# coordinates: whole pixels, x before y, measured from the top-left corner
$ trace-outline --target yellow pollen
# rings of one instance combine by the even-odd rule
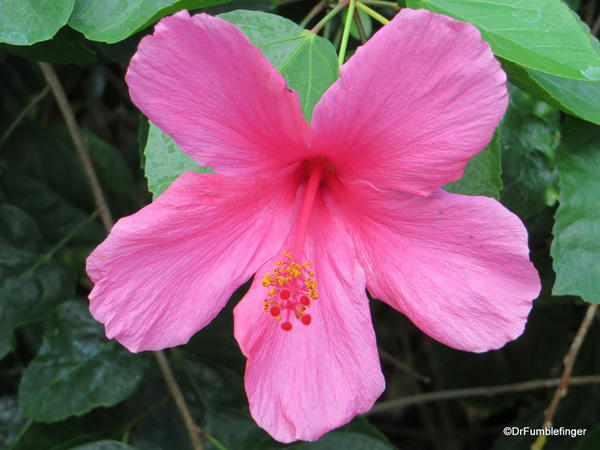
[[[284,261],[277,260],[271,273],[265,273],[261,284],[267,289],[267,297],[264,301],[264,311],[268,313],[277,321],[283,321],[282,329],[288,331],[292,329],[290,320],[293,315],[302,325],[308,325],[312,322],[307,310],[311,307],[311,301],[306,299],[316,300],[318,296],[314,270],[307,268],[312,266],[312,262],[296,262],[289,251],[284,251]]]

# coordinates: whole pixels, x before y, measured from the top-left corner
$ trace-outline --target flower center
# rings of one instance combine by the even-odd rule
[[[325,168],[325,162],[323,158],[312,163],[305,190],[295,234],[292,252],[285,251],[283,261],[276,261],[276,266],[272,272],[266,273],[262,282],[264,287],[269,288],[267,296],[264,300],[264,310],[277,320],[282,322],[280,327],[285,331],[291,331],[293,326],[290,318],[294,317],[304,325],[309,325],[313,319],[307,312],[313,301],[317,299],[315,274],[311,262],[302,262],[304,245],[310,216]]]
[[[316,290],[316,284],[315,275],[310,262],[299,263],[293,259],[291,254],[285,251],[285,261],[276,261],[276,266],[272,272],[266,273],[262,282],[263,286],[269,288],[267,296],[264,300],[264,310],[277,320],[282,322],[280,327],[285,331],[290,331],[293,327],[291,320],[293,316],[304,325],[310,325],[312,318],[308,311],[313,301],[319,299]]]

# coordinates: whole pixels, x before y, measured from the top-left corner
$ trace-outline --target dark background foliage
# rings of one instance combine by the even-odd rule
[[[317,2],[295,1],[126,0],[131,13],[121,16],[112,3],[57,0],[41,12],[42,23],[28,22],[29,14],[12,0],[0,0],[0,81],[0,449],[190,449],[192,444],[151,353],[133,354],[104,337],[103,328],[88,315],[86,298],[92,285],[84,271],[85,257],[106,237],[91,190],[61,114],[36,62],[53,63],[81,128],[114,218],[130,215],[162,191],[189,162],[169,160],[163,150],[174,144],[147,122],[130,102],[123,74],[139,40],[159,18],[183,8],[200,9],[215,14],[241,9],[274,13],[299,23]],[[313,443],[279,444],[258,428],[249,415],[243,385],[244,360],[232,335],[232,307],[248,287],[242,286],[217,319],[187,344],[166,353],[196,422],[201,428],[204,448],[249,449],[526,449],[535,438],[501,435],[504,426],[540,427],[554,389],[546,388],[469,396],[462,390],[446,400],[424,401],[423,393],[501,385],[558,377],[562,374],[564,356],[590,302],[600,302],[600,127],[600,81],[576,79],[571,66],[531,67],[524,62],[531,56],[518,54],[508,42],[493,48],[510,78],[510,107],[491,144],[469,164],[463,179],[446,187],[449,191],[497,197],[528,226],[532,256],[544,284],[523,336],[500,350],[481,354],[457,352],[430,339],[396,311],[377,301],[371,303],[387,388],[375,410]],[[559,406],[553,423],[558,427],[588,429],[585,438],[549,437],[544,449],[600,449],[600,384],[573,384]],[[300,53],[284,69],[272,61],[307,101],[305,116],[337,74],[337,66],[323,63],[316,73],[300,72],[305,56]],[[575,364],[573,376],[600,374],[600,322],[593,321]],[[481,17],[450,0],[412,1],[407,6],[427,8],[477,22]],[[600,28],[598,2],[569,0],[568,5],[584,19]],[[361,12],[362,31],[354,26],[347,55],[381,25]],[[340,14],[325,26],[321,34],[338,49],[344,22]],[[332,56],[330,45],[320,38],[309,43],[317,54]],[[574,22],[588,39],[598,59],[598,43],[583,22]],[[383,16],[391,17],[396,9],[390,4],[371,2]],[[291,24],[266,23],[271,33],[290,32]],[[254,39],[243,26],[243,16],[225,16]],[[316,80],[310,91],[303,88],[306,77]],[[308,25],[313,27],[323,15],[321,11]],[[406,400],[405,405],[392,405],[397,398]],[[493,29],[485,37],[496,39]]]

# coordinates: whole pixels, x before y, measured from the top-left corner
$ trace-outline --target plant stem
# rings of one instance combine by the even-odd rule
[[[368,0],[362,0],[361,2],[366,5],[368,5],[380,7],[389,8],[397,10],[401,10],[401,7],[396,3],[390,1]]]
[[[384,25],[385,25],[390,22],[389,21],[389,20],[369,7],[367,6],[363,3],[357,0],[356,7],[362,10],[374,19]]]
[[[334,17],[347,5],[349,0],[342,0],[313,27],[310,31],[315,34],[318,34],[325,24],[329,23],[330,20]]]
[[[591,29],[591,32],[593,35],[597,35],[600,30],[600,13],[599,13],[594,22]]]
[[[404,373],[424,383],[428,384],[432,381],[430,377],[423,375],[414,370],[410,365],[403,362],[388,352],[380,348],[379,353],[381,359],[385,360],[391,364]]]
[[[363,27],[361,19],[357,9],[355,9],[354,14],[354,21],[356,25],[356,27],[358,31],[361,42],[361,44],[365,44],[367,41],[367,37]]]
[[[524,382],[509,384],[492,386],[447,390],[424,393],[378,403],[366,414],[370,415],[421,403],[475,397],[489,396],[542,389],[547,389],[559,385],[561,381],[560,377],[549,379],[533,380]],[[600,375],[573,377],[571,380],[571,385],[600,384]]]
[[[589,0],[587,3],[585,19],[585,22],[590,26],[591,26],[595,16],[596,4],[596,0]]]
[[[331,21],[326,24],[325,25],[323,31],[323,37],[328,40],[331,40],[331,33],[332,27],[332,23]]]
[[[304,28],[312,19],[324,9],[327,4],[327,0],[320,0],[309,12],[305,17],[299,24],[300,26]]]
[[[338,65],[342,66],[345,60],[345,56],[351,28],[353,16],[356,5],[356,0],[350,0],[346,17],[346,21],[344,25],[343,32],[338,55]]]
[[[163,351],[158,351],[154,353],[163,377],[166,382],[170,392],[183,419],[191,441],[192,445],[195,450],[202,450],[202,444],[200,440],[200,434],[202,430],[196,425],[192,418],[181,390],[177,382],[174,377],[172,370],[165,354]]]
[[[52,66],[48,63],[40,62],[39,65],[44,76],[57,102],[62,115],[67,125],[69,133],[82,164],[102,221],[108,233],[114,224],[110,211],[94,168],[87,144],[83,137],[80,129],[62,86]]]
[[[40,62],[39,66],[57,102],[62,115],[68,127],[69,133],[83,166],[86,177],[93,193],[95,202],[106,231],[110,232],[114,222],[101,186],[97,177],[88,148],[62,86],[52,66],[47,63]],[[176,404],[186,427],[194,450],[202,450],[202,444],[199,437],[201,430],[194,422],[188,407],[177,383],[173,375],[167,359],[163,351],[158,351],[154,353],[170,393]]]
[[[337,28],[333,41],[332,40],[334,48],[338,48],[341,40],[342,30],[342,28],[341,27],[337,27]]]
[[[550,404],[545,413],[544,422],[543,426],[547,428],[552,426],[552,421],[561,398],[566,395],[573,367],[578,353],[592,322],[598,306],[597,304],[590,304],[587,309],[585,315],[575,336],[567,353],[564,358],[564,369],[557,389],[555,392]]]

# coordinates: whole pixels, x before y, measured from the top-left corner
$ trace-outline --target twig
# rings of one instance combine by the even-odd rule
[[[62,86],[53,68],[50,64],[39,62],[43,74],[58,104],[62,115],[66,123],[72,140],[82,163],[86,177],[93,193],[96,205],[105,228],[109,233],[114,223],[103,192],[95,171],[88,148]],[[163,351],[156,351],[154,354],[170,393],[174,400],[186,427],[194,450],[202,450],[202,444],[199,437],[201,430],[194,422],[189,409],[182,394],[181,390],[174,377],[166,356]]]
[[[367,37],[360,17],[358,9],[355,9],[354,14],[354,19],[359,35],[362,44],[365,44],[367,41]]]
[[[567,353],[564,358],[564,369],[557,389],[555,392],[550,404],[545,413],[544,422],[544,427],[551,427],[554,416],[558,405],[562,397],[566,395],[572,371],[577,355],[595,315],[598,305],[592,303],[588,308],[579,328]]]
[[[596,4],[596,0],[589,0],[587,3],[586,9],[585,22],[589,25],[591,26],[595,16]]]
[[[311,33],[318,34],[323,27],[348,4],[349,0],[342,0],[328,13],[312,28],[310,30]]]
[[[327,1],[329,0],[320,0],[309,12],[305,17],[298,25],[304,28],[316,15],[318,15],[327,5]]]
[[[158,351],[154,353],[162,374],[169,388],[171,394],[180,412],[183,419],[192,443],[193,448],[196,450],[202,450],[202,445],[200,438],[201,429],[196,425],[192,418],[180,388],[174,377],[173,373],[165,354],[163,351]],[[187,412],[184,415],[183,411]]]
[[[396,368],[405,373],[427,384],[431,384],[431,378],[427,376],[421,374],[416,371],[408,364],[404,363],[394,356],[388,352],[380,348],[379,350],[380,357],[396,367]]]
[[[72,140],[82,164],[96,203],[102,221],[108,232],[114,224],[100,184],[93,166],[90,154],[80,129],[62,86],[52,66],[48,63],[40,62],[39,65],[44,76],[58,104],[69,131]]]
[[[361,0],[361,3],[372,6],[376,6],[386,8],[390,8],[398,11],[402,9],[397,3],[389,1],[369,0]]]
[[[348,9],[346,15],[346,21],[344,25],[343,30],[342,37],[338,54],[338,65],[341,66],[344,64],[347,46],[349,38],[350,32],[353,16],[356,6],[356,0],[350,0],[348,5]]]
[[[600,13],[599,13],[591,28],[591,32],[593,35],[597,35],[600,30]]]
[[[533,380],[519,383],[491,386],[439,391],[419,394],[406,397],[378,403],[367,413],[369,415],[383,412],[416,404],[463,398],[487,396],[542,389],[547,389],[559,385],[561,381],[560,377],[551,379]],[[600,383],[600,375],[572,377],[569,384],[574,385],[596,384]]]
[[[443,439],[441,434],[435,432],[435,413],[431,410],[430,405],[424,404],[420,404],[416,406],[420,421],[424,424],[427,438],[431,443],[434,450],[445,450]],[[415,355],[411,344],[409,327],[403,326],[398,329],[398,335],[401,348],[407,363],[411,367],[417,367]],[[422,392],[421,387],[414,379],[408,379],[406,384],[413,391],[413,395],[417,395]]]
[[[362,10],[374,19],[381,23],[381,24],[385,25],[389,23],[389,19],[386,18],[382,15],[378,13],[374,10],[370,8],[363,3],[357,0],[356,7]]]
[[[33,98],[17,116],[9,126],[8,126],[0,139],[0,148],[3,144],[8,138],[12,132],[18,125],[32,108],[48,94],[49,88],[48,86],[45,86],[43,90],[33,97]]]
[[[554,416],[556,412],[560,400],[566,395],[569,384],[574,384],[574,378],[571,378],[572,371],[578,352],[596,313],[597,305],[590,305],[587,310],[585,315],[566,355],[563,360],[565,366],[557,388],[548,407],[545,412],[543,428],[551,428]],[[531,450],[542,450],[547,440],[547,435],[541,434],[531,446]]]

